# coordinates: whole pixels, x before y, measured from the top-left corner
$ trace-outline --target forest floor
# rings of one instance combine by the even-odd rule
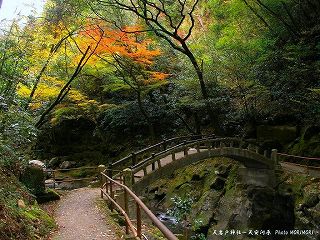
[[[67,194],[63,195],[56,207],[54,215],[58,227],[57,231],[53,233],[50,239],[55,240],[109,240],[115,240],[120,239],[117,233],[117,229],[111,217],[98,206],[98,204],[100,193],[99,189],[93,188],[82,188],[70,191]]]

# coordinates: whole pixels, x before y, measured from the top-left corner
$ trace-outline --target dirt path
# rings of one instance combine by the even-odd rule
[[[62,197],[56,210],[55,215],[56,221],[58,225],[58,231],[53,235],[52,240],[115,240],[119,239],[112,224],[110,224],[110,219],[97,207],[97,201],[100,195],[99,189],[87,188],[74,190]]]
[[[312,177],[319,178],[320,176],[320,170],[317,168],[313,168],[311,167],[307,168],[307,166],[300,166],[293,163],[285,162],[281,162],[281,167],[282,165],[283,170],[295,173],[300,173],[311,176]]]

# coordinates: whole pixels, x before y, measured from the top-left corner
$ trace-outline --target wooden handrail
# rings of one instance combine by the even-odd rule
[[[139,238],[140,240],[142,236],[141,229],[141,219],[140,208],[143,210],[148,217],[163,234],[167,239],[172,240],[178,240],[178,238],[163,224],[141,200],[138,196],[136,196],[130,188],[125,185],[118,182],[113,179],[105,174],[104,172],[101,172],[101,174],[106,181],[106,184],[102,183],[101,192],[101,196],[105,195],[111,202],[125,217],[126,223],[126,227],[128,228],[129,227],[134,236]],[[136,204],[137,208],[137,229],[136,231],[131,228],[134,228],[132,222],[128,216],[128,212],[127,214],[125,210],[123,210],[119,204],[117,204],[113,197],[112,187],[110,187],[110,194],[106,191],[103,188],[109,185],[111,186],[114,184],[120,187],[129,195],[133,198]],[[111,182],[108,185],[107,181]],[[129,200],[125,199],[125,202]]]
[[[90,169],[97,169],[100,167],[98,166],[94,166],[92,167],[80,167],[76,168],[60,169],[44,169],[45,172],[53,172],[68,171],[75,170]],[[106,168],[106,170],[111,170],[115,172],[121,172],[121,170],[110,169]]]
[[[199,153],[200,151],[200,145],[205,145],[209,150],[213,148],[221,148],[221,150],[228,148],[239,148],[243,150],[254,152],[261,155],[261,150],[259,145],[239,138],[212,138],[212,136],[205,138],[202,136],[183,136],[169,139],[145,148],[131,154],[110,165],[111,168],[119,165],[131,159],[130,174],[129,178],[131,177],[133,181],[129,180],[125,182],[132,182],[129,184],[134,184],[135,173],[139,171],[143,170],[145,176],[147,173],[147,167],[152,165],[152,171],[155,171],[155,165],[156,161],[161,168],[160,160],[168,155],[172,154],[172,161],[175,161],[175,154],[180,151],[183,151],[185,156],[188,156],[188,147],[195,147]],[[130,229],[135,236],[136,237],[141,238],[142,235],[141,230],[141,217],[140,208],[145,212],[148,217],[163,234],[168,240],[176,240],[177,238],[148,208],[133,192],[129,187],[116,181],[115,179],[112,179],[112,174],[107,175],[105,171],[101,173],[106,182],[101,188],[101,194],[106,196],[115,207],[125,216],[126,222],[126,229]],[[264,157],[272,160],[271,166],[275,168],[279,165],[277,156],[291,157],[309,160],[320,160],[319,158],[313,158],[291,155],[282,153],[278,153],[276,149],[273,149],[270,156],[267,151],[263,152]],[[132,230],[134,227],[128,215],[128,195],[134,199],[137,207],[137,230]],[[125,210],[115,202],[112,185],[114,184],[122,188],[125,194]],[[138,162],[136,162],[138,156],[147,152],[152,154],[151,156],[143,159]],[[184,139],[184,141],[168,148],[165,147],[174,141]],[[164,149],[151,153],[152,150],[160,147],[164,145]],[[107,192],[110,187],[110,193]],[[106,191],[102,190],[106,187]],[[120,176],[125,176],[120,173]]]
[[[277,153],[277,155],[286,157],[299,158],[299,159],[312,160],[320,161],[320,158],[309,157],[299,156],[293,155],[282,153]]]
[[[297,166],[300,167],[304,167],[312,170],[312,169],[316,170],[320,170],[320,167],[312,166],[301,164],[289,162],[284,162],[284,163]]]
[[[195,145],[206,144],[210,143],[212,146],[212,144],[217,142],[218,143],[228,142],[232,143],[232,147],[235,142],[237,142],[240,146],[243,142],[247,144],[249,144],[250,143],[240,139],[234,138],[209,138],[205,139],[202,139],[192,140],[184,142],[162,151],[153,154],[149,157],[140,162],[135,165],[130,167],[132,169],[133,173],[134,174],[145,168],[151,164],[153,164],[160,159],[177,152],[182,151],[186,152],[186,148],[191,147],[195,147]],[[250,145],[255,145],[256,147],[259,145],[252,144]],[[230,146],[226,146],[224,147],[228,147]]]
[[[112,202],[112,204],[116,206],[120,212],[125,218],[126,222],[128,225],[128,226],[132,232],[135,237],[137,236],[137,232],[132,223],[128,215],[124,209],[112,198],[111,197],[105,190],[101,189],[102,194],[108,198],[108,200]]]
[[[161,146],[164,145],[164,146],[170,144],[175,141],[177,140],[188,139],[195,139],[195,140],[200,138],[211,137],[216,136],[214,135],[186,135],[188,136],[173,137],[175,138],[166,139],[160,142],[142,149],[135,152],[115,162],[110,165],[112,168],[116,167],[124,163],[128,162],[129,159],[132,159],[132,156],[136,156],[147,152],[152,150],[153,149]],[[134,163],[133,165],[135,165]]]

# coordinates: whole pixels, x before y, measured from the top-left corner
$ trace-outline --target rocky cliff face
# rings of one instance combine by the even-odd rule
[[[93,165],[106,164],[109,160],[119,156],[123,152],[125,148],[121,142],[115,141],[111,141],[107,136],[103,136],[97,130],[96,123],[88,119],[81,117],[77,119],[66,119],[53,126],[47,128],[42,131],[38,138],[34,151],[39,159],[51,160],[55,162],[52,167],[59,167],[60,164],[66,161],[74,163],[72,167],[80,166],[89,164]]]
[[[285,183],[280,184],[274,188],[249,185],[245,185],[240,182],[237,173],[239,166],[235,161],[224,158],[217,158],[213,159],[209,159],[176,171],[170,179],[162,179],[154,183],[146,189],[145,196],[150,205],[161,211],[173,208],[176,201],[172,201],[176,197],[183,199],[192,199],[191,209],[185,218],[184,225],[191,229],[196,233],[201,234],[209,240],[224,239],[284,239],[285,236],[278,234],[274,234],[276,230],[287,230],[294,229],[295,225],[295,197],[289,185]],[[232,235],[233,231],[241,230],[242,234],[236,234]],[[260,230],[259,235],[256,235],[255,230]],[[222,230],[223,236],[219,235]]]

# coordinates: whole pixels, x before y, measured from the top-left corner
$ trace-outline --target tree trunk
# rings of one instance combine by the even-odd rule
[[[140,111],[144,117],[147,122],[149,130],[149,134],[151,138],[152,143],[154,143],[155,139],[155,131],[154,126],[148,114],[145,110],[143,106],[142,100],[141,97],[141,93],[139,89],[137,91],[137,96],[138,104]]]
[[[203,71],[200,67],[196,59],[193,54],[189,49],[185,42],[180,43],[184,49],[186,54],[190,60],[196,72],[199,82],[203,99],[205,100],[206,109],[209,116],[216,135],[222,136],[224,134],[223,133],[220,122],[218,117],[213,113],[208,94],[203,75]]]

